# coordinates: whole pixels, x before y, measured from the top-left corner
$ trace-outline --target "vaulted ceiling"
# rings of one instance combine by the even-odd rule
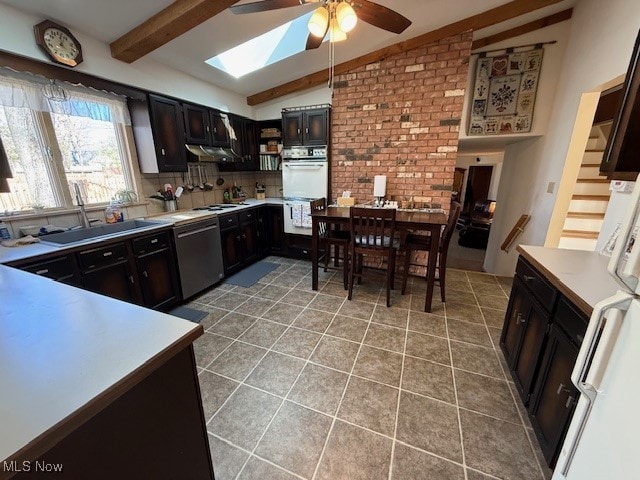
[[[316,50],[302,52],[275,64],[238,79],[211,67],[204,63],[207,59],[314,9],[314,3],[272,11],[236,16],[226,9],[149,53],[150,58],[201,79],[241,94],[249,96],[326,68],[328,64],[328,46],[324,44]],[[76,31],[110,44],[174,2],[170,0],[146,0],[142,1],[120,0],[1,0],[5,4],[61,23]],[[336,45],[336,63],[340,63],[415,37],[510,2],[506,0],[376,0],[380,4],[397,11],[411,20],[413,24],[400,35],[392,34],[360,21],[347,40]],[[489,35],[563,10],[574,4],[576,0],[551,0],[557,2],[520,17],[476,32],[475,37]],[[194,16],[192,23],[197,24],[201,20],[197,18],[202,12],[196,9],[188,14]],[[200,3],[195,0],[178,0],[186,4]],[[529,3],[533,0],[518,0],[523,4]],[[232,3],[219,0],[218,4]],[[237,3],[249,3],[244,0]]]

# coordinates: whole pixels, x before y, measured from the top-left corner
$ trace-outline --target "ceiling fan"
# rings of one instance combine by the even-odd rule
[[[310,32],[306,45],[307,50],[318,48],[322,43],[328,31],[331,44],[347,39],[346,33],[353,29],[359,19],[377,27],[397,34],[401,33],[413,23],[397,12],[381,5],[365,0],[263,0],[255,2],[231,6],[230,10],[235,14],[245,14],[278,9],[313,3],[318,3],[319,7],[315,10],[309,21],[308,27]]]

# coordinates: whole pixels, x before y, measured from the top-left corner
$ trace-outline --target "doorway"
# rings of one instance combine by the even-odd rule
[[[483,200],[487,201],[493,172],[493,166],[487,165],[489,166],[469,166],[467,183],[464,196],[464,202],[462,212],[467,215],[470,215],[477,201]]]

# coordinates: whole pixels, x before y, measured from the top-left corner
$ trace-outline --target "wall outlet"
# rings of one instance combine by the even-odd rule
[[[554,193],[554,191],[556,183],[554,182],[549,182],[548,185],[547,189],[547,193],[552,194]]]

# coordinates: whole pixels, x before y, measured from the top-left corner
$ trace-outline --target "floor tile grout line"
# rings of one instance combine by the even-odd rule
[[[318,340],[309,355],[304,364],[291,384],[286,394],[282,399],[278,408],[272,417],[256,443],[250,455],[254,455],[257,449],[269,428],[285,403],[292,389],[299,379],[302,373],[309,362],[309,360],[313,355],[320,344],[324,335],[322,335]],[[237,480],[249,461],[247,459],[238,473],[235,480]],[[248,377],[248,376],[242,381],[242,385]],[[318,463],[321,461],[321,455],[318,459]],[[331,322],[325,327],[328,329]],[[288,330],[287,328],[281,336]],[[330,433],[330,431],[327,435],[327,439]],[[335,317],[337,314],[334,314],[334,319]],[[270,348],[268,352],[272,351]],[[346,298],[343,303],[346,301]],[[317,463],[316,468],[317,470]]]
[[[211,432],[207,430],[207,433],[212,436],[232,447],[241,451],[248,454],[247,462],[252,458],[250,457],[255,457],[279,469],[293,476],[302,480],[306,480],[305,478],[285,468],[270,461],[269,460],[258,455],[252,454],[251,451],[239,446],[219,435]]]
[[[363,339],[356,353],[353,364],[349,373],[347,380],[343,389],[341,397],[336,408],[328,434],[326,438],[313,474],[310,480],[315,480],[317,474],[321,463],[323,459],[336,422],[338,418],[337,416],[339,412],[347,390],[352,378],[354,369],[361,351],[364,344],[364,340],[371,324],[371,319],[375,311],[375,306],[370,315],[367,327],[364,334]],[[345,302],[348,300],[345,297]]]
[[[452,379],[455,404],[457,421],[458,421],[458,431],[460,438],[461,453],[464,479],[468,480],[468,476],[466,466],[466,458],[464,444],[464,436],[463,434],[459,400],[458,395],[453,357],[451,346],[451,339],[449,334],[449,330],[446,302],[443,306],[446,320],[445,323],[445,329],[447,336],[448,349],[450,358]]]
[[[407,313],[404,343],[402,355],[401,368],[400,374],[398,395],[396,405],[396,409],[392,445],[388,476],[388,480],[392,478],[394,459],[398,426],[400,405],[402,393],[403,378],[405,361],[406,359],[406,351],[409,329],[409,321],[410,311],[407,312]]]

